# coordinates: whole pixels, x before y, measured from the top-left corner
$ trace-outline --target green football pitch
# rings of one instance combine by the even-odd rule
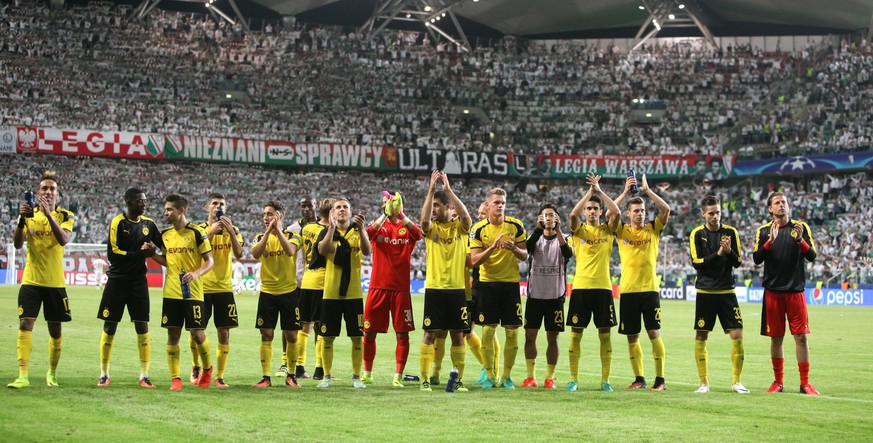
[[[870,441],[873,437],[873,390],[870,383],[873,342],[867,334],[871,308],[810,306],[811,381],[823,394],[819,397],[800,396],[792,340],[786,340],[786,394],[770,395],[764,393],[772,380],[768,339],[759,336],[760,304],[742,305],[746,326],[744,383],[753,393],[741,396],[730,391],[729,339],[717,332],[711,335],[709,347],[711,394],[693,394],[699,383],[694,361],[693,302],[663,301],[663,334],[667,352],[667,392],[622,390],[632,379],[625,338],[613,333],[612,393],[599,392],[600,369],[597,334],[588,331],[583,339],[579,392],[564,392],[567,379],[567,334],[562,335],[557,389],[482,390],[472,384],[480,370],[473,356],[468,354],[466,383],[471,392],[447,394],[440,389],[425,393],[412,383],[401,389],[389,386],[394,366],[394,337],[380,334],[373,384],[362,390],[352,389],[349,340],[337,338],[334,373],[339,379],[331,389],[317,391],[314,380],[302,380],[302,390],[279,385],[264,390],[249,387],[260,378],[259,335],[253,324],[257,298],[248,292],[237,299],[242,326],[231,333],[231,351],[225,378],[231,389],[199,389],[186,383],[182,392],[170,392],[164,347],[166,334],[158,325],[160,292],[152,291],[152,380],[159,388],[147,391],[136,384],[139,371],[133,326],[125,320],[119,327],[112,356],[111,387],[97,388],[99,370],[98,347],[102,324],[96,317],[99,292],[93,288],[71,287],[69,291],[74,320],[64,325],[64,347],[58,370],[59,387],[49,389],[43,381],[47,365],[47,330],[41,317],[35,326],[30,389],[2,391],[0,419],[1,441],[196,441],[480,441],[738,441],[807,440]],[[0,297],[0,340],[4,354],[0,360],[0,380],[6,384],[16,377],[17,286],[1,286]],[[420,330],[411,334],[412,350],[406,372],[417,375]],[[512,376],[518,386],[525,375],[524,353],[520,348]],[[545,342],[541,332],[537,373],[541,385],[545,369]],[[651,347],[643,341],[647,379],[653,380]],[[314,344],[309,343],[307,369],[314,367]],[[274,343],[273,371],[279,366],[279,342]],[[191,359],[187,347],[183,345],[183,374]],[[422,312],[422,297],[412,297],[416,314]],[[217,340],[211,326],[208,332],[214,349]]]

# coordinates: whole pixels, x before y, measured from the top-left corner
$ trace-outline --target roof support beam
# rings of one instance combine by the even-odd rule
[[[441,36],[465,51],[469,51],[471,47],[457,17],[453,12],[454,7],[464,0],[442,0],[440,9],[434,9],[432,5],[424,0],[381,0],[375,5],[373,15],[357,30],[371,40],[382,33],[392,21],[411,21],[422,23],[435,42]],[[453,37],[437,26],[444,17],[451,21],[460,38]]]
[[[872,40],[873,42],[873,14],[871,14],[870,23],[868,27],[867,40],[869,45]]]
[[[642,0],[643,6],[649,15],[639,29],[636,35],[633,50],[640,48],[646,41],[656,36],[664,28],[688,27],[692,23],[702,34],[706,42],[718,49],[717,43],[709,28],[699,17],[704,11],[695,0]],[[652,30],[646,33],[648,29]]]
[[[246,31],[250,31],[246,18],[244,17],[239,9],[236,4],[234,0],[228,0],[237,17],[239,21],[239,22]]]

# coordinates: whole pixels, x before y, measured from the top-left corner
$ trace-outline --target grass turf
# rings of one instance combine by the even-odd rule
[[[340,378],[330,390],[315,390],[316,381],[302,380],[302,389],[292,390],[281,385],[259,390],[249,386],[260,378],[259,334],[253,325],[257,299],[248,292],[237,299],[241,325],[231,333],[231,351],[225,378],[231,389],[199,389],[186,382],[182,393],[170,392],[164,347],[166,332],[158,326],[160,291],[152,291],[152,380],[159,389],[147,390],[137,386],[139,370],[134,329],[126,319],[119,326],[113,349],[110,387],[96,388],[99,371],[98,347],[102,324],[96,317],[100,293],[93,288],[70,287],[73,322],[64,324],[64,347],[58,370],[59,388],[45,387],[48,333],[41,317],[35,326],[29,389],[1,391],[0,424],[4,441],[137,439],[143,441],[276,441],[296,438],[312,441],[478,441],[510,438],[531,441],[698,441],[709,437],[729,441],[822,439],[859,442],[873,438],[873,391],[867,383],[872,352],[865,325],[873,312],[870,308],[810,306],[811,381],[823,394],[819,397],[800,396],[792,340],[786,339],[786,394],[770,395],[764,393],[772,380],[768,339],[759,336],[760,304],[742,304],[746,328],[744,382],[753,394],[740,396],[730,391],[730,340],[717,331],[710,335],[710,395],[693,394],[699,383],[694,360],[693,302],[663,301],[662,331],[667,351],[667,392],[624,391],[632,379],[625,338],[613,332],[612,393],[599,392],[599,342],[592,328],[583,337],[579,392],[569,394],[562,389],[568,380],[567,359],[568,334],[561,335],[557,376],[559,389],[482,390],[473,385],[480,367],[468,352],[465,381],[471,392],[447,395],[437,386],[432,393],[421,393],[412,382],[402,389],[390,387],[394,364],[393,334],[379,335],[373,385],[363,390],[352,389],[349,339],[337,338],[333,373]],[[0,342],[4,351],[0,366],[0,382],[9,383],[16,377],[17,286],[0,286]],[[411,351],[406,373],[417,374],[420,331],[411,333]],[[513,378],[519,387],[525,375],[522,333]],[[540,332],[537,375],[541,385],[545,370],[545,334]],[[653,381],[651,347],[643,340],[647,379]],[[307,370],[314,370],[314,340],[310,336]],[[278,368],[281,351],[277,333],[272,370]],[[183,336],[183,377],[191,361]],[[422,297],[412,297],[416,314],[422,312]],[[207,330],[214,353],[217,340],[212,326]],[[444,380],[450,365],[448,354],[443,362]]]

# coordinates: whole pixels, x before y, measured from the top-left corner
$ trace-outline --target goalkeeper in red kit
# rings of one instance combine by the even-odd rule
[[[372,272],[364,310],[364,338],[363,347],[364,373],[361,380],[367,384],[372,383],[372,374],[376,348],[376,333],[386,333],[391,318],[396,336],[396,365],[392,383],[393,387],[403,387],[402,376],[409,354],[409,332],[415,329],[410,294],[410,278],[411,256],[416,242],[422,239],[421,229],[404,214],[402,195],[398,192],[392,193],[385,191],[382,198],[382,214],[367,227],[367,233],[373,244]]]

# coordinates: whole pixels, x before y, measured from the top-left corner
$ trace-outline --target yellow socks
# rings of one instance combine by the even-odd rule
[[[464,373],[466,353],[466,347],[463,343],[459,346],[452,346],[450,350],[450,356],[453,366],[457,368],[459,373],[458,380],[462,379]]]
[[[57,338],[49,337],[49,371],[53,373],[55,372],[58,364],[61,353],[62,347],[62,338]]]
[[[316,338],[316,367],[323,367],[323,347],[324,341],[322,336],[318,335]]]
[[[629,350],[631,366],[634,374],[637,377],[644,377],[644,370],[642,349],[641,345],[639,341],[633,343],[629,343]]]
[[[489,377],[496,380],[496,363],[495,361],[497,352],[495,348],[496,341],[495,336],[496,328],[493,326],[483,326],[482,339],[482,350],[484,365]]]
[[[216,369],[215,378],[224,378],[224,373],[226,368],[230,346],[229,344],[223,344],[219,343],[217,347],[216,365]]]
[[[196,342],[194,341],[193,337],[189,334],[188,338],[188,342],[191,353],[192,359],[192,366],[201,366],[199,349]]]
[[[171,378],[181,378],[180,357],[180,347],[177,343],[177,345],[166,345],[167,358],[168,366]]]
[[[651,340],[653,357],[654,361],[655,369],[655,373],[656,377],[665,377],[665,367],[666,353],[662,338],[659,336],[658,338]]]
[[[431,365],[435,357],[435,346],[432,344],[426,344],[422,342],[420,345],[420,372],[421,382],[429,382]]]
[[[324,373],[326,375],[331,375],[332,364],[334,356],[334,351],[333,344],[336,337],[323,337],[323,345],[322,358]],[[321,336],[318,338],[322,338]]]
[[[210,345],[209,338],[204,338],[204,340],[201,344],[197,344],[197,350],[200,356],[200,360],[202,364],[204,370],[208,369],[212,367]]]
[[[545,378],[546,380],[553,379],[554,377],[556,365],[552,364],[547,364],[547,369]]]
[[[739,383],[744,363],[744,349],[743,338],[732,339],[732,349],[731,356],[733,376],[733,384]]]
[[[474,333],[466,335],[465,340],[468,348],[470,352],[476,359],[480,365],[484,367],[484,361],[482,353],[482,343],[479,337]]]
[[[26,376],[28,372],[29,359],[32,351],[32,331],[27,331],[19,330],[17,340],[17,354],[19,370],[19,375]]]
[[[578,377],[579,365],[581,354],[581,341],[583,334],[580,332],[574,332],[570,331],[569,358],[569,362],[570,380],[573,381],[578,382]]]
[[[535,378],[535,370],[536,360],[534,359],[526,359],[526,363],[527,375],[528,378]]]
[[[271,364],[272,354],[272,342],[268,341],[261,341],[260,348],[260,359],[262,368],[262,372],[264,376],[270,376],[271,374],[270,368]]]
[[[100,365],[101,375],[108,374],[114,335],[109,335],[104,331],[101,335],[99,352],[100,358]]]
[[[602,371],[601,383],[605,383],[609,381],[611,370],[612,349],[611,336],[610,331],[605,333],[599,333],[598,336],[600,343],[600,352]]]
[[[497,370],[500,366],[501,346],[495,334],[493,340],[494,350],[494,361],[493,365],[494,371],[494,375],[495,381],[497,376]],[[483,329],[483,340],[484,338],[484,327]],[[496,326],[495,328],[495,332],[496,334]]]
[[[434,351],[433,361],[431,375],[439,377],[441,369],[441,365],[445,355],[445,348],[446,338],[441,338],[437,337],[434,341],[433,347]]]
[[[297,346],[296,353],[297,356],[296,361],[296,366],[305,366],[306,362],[307,345],[308,341],[309,334],[302,331],[298,331],[298,336],[296,346]]]
[[[351,355],[352,359],[352,372],[353,376],[360,376],[363,363],[363,337],[351,337],[352,347],[352,351]]]
[[[518,329],[505,329],[506,338],[505,343],[503,370],[503,378],[510,378],[511,371],[514,365],[518,350]]]
[[[708,385],[708,358],[707,345],[706,341],[699,340],[695,340],[695,359],[701,384],[705,384]]]
[[[143,334],[137,334],[137,340],[140,362],[141,372],[141,376],[147,376],[150,368],[150,337],[148,332]]]
[[[291,362],[291,366],[288,367],[288,374],[295,374],[295,365],[297,361],[297,342],[293,343],[286,341],[286,347],[285,351],[286,357],[288,362]]]

